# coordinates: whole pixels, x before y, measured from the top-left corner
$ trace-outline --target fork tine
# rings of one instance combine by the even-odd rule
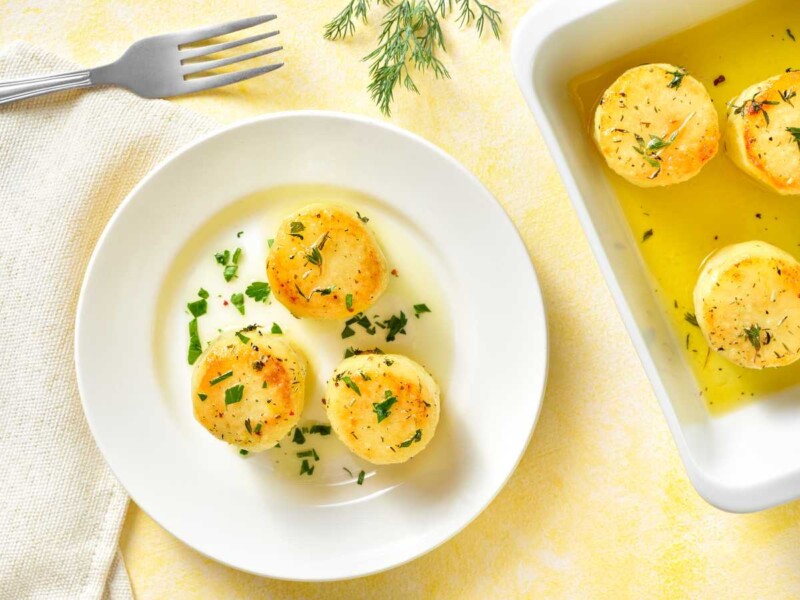
[[[279,31],[274,31],[228,42],[194,48],[187,49],[179,51],[179,56],[181,60],[186,60],[217,53],[219,52],[255,42],[278,35]]]
[[[188,44],[232,33],[240,30],[249,28],[275,19],[278,16],[274,15],[264,15],[242,19],[219,25],[205,27],[173,34],[178,45]]]
[[[237,72],[215,75],[187,80],[183,84],[185,88],[181,93],[190,93],[202,91],[235,83],[265,74],[280,68],[285,64],[282,63],[259,67]]]
[[[203,61],[187,64],[182,67],[184,75],[190,75],[218,68],[275,52],[281,50],[281,46],[264,49],[222,59],[207,61]]]

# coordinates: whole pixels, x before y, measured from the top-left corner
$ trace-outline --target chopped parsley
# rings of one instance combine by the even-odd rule
[[[249,454],[248,450],[244,449],[240,449],[239,452],[239,454],[243,456],[247,456]]]
[[[301,445],[305,443],[306,439],[299,427],[296,427],[293,436],[292,441],[297,444]]]
[[[426,304],[414,304],[413,307],[415,314],[415,318],[419,318],[420,314],[426,313],[430,313],[431,311],[427,306]]]
[[[273,245],[275,240],[272,238],[271,238],[267,240],[268,246],[270,248],[272,248]]]
[[[372,403],[373,411],[377,416],[377,422],[379,423],[390,416],[390,409],[397,401],[397,399],[390,390],[385,390],[385,400],[380,403]]]
[[[347,310],[352,310],[353,302],[353,295],[349,293],[348,293],[345,298],[345,302]]]
[[[376,322],[376,325],[387,330],[386,341],[391,342],[395,340],[398,334],[406,334],[405,327],[408,321],[406,315],[402,311],[397,315],[393,315],[388,319],[382,322]]]
[[[790,28],[787,28],[786,30],[787,34],[792,41],[795,42],[796,40],[796,39],[793,33]]]
[[[238,269],[238,265],[234,264],[230,264],[224,267],[223,276],[226,282],[230,282],[236,276]]]
[[[231,295],[230,301],[239,312],[243,315],[245,314],[244,299],[244,295],[241,293],[235,293]]]
[[[233,371],[231,370],[217,376],[217,377],[209,381],[209,386],[213,386],[233,376]]]
[[[779,104],[779,102],[766,100],[760,101],[755,100],[759,93],[755,93],[752,99],[745,100],[740,106],[731,105],[734,109],[734,115],[741,115],[743,118],[749,114],[756,114],[761,112],[767,125],[770,125],[770,118],[768,112],[764,107],[766,106]]]
[[[189,339],[188,358],[188,362],[191,366],[202,353],[202,347],[198,332],[198,325],[197,318],[193,318],[189,324]]]
[[[249,418],[248,418],[246,419],[245,420],[245,427],[248,433],[252,434],[251,422]]]
[[[220,253],[216,253],[214,256],[217,263],[224,266],[230,261],[230,251],[226,250]]]
[[[422,431],[418,428],[415,433],[412,437],[398,445],[402,448],[411,446],[412,443],[419,442],[422,437]]]
[[[207,398],[207,394],[202,393],[198,393],[198,397],[201,401],[205,401]]]
[[[362,486],[365,478],[365,471],[363,470],[361,470],[358,476],[357,480],[357,484]]]
[[[646,242],[649,238],[653,236],[654,233],[653,229],[649,229],[643,233],[642,242]]]
[[[274,334],[281,334],[283,333],[281,328],[278,324],[273,322],[271,329],[271,333]]]
[[[369,318],[361,312],[346,321],[345,326],[341,334],[342,339],[345,339],[355,335],[355,331],[352,327],[352,325],[360,325],[368,334],[373,335],[377,332]]]
[[[238,264],[241,255],[242,249],[237,247],[233,254],[232,259],[232,263],[234,264]]]
[[[255,435],[259,435],[261,434],[262,424],[260,421],[259,423],[257,423],[253,431],[254,431]]]
[[[209,298],[209,292],[203,288],[200,288],[197,294],[200,298],[205,299]]]
[[[296,453],[297,458],[313,458],[315,462],[319,460],[319,456],[313,448],[308,450]]]
[[[756,324],[744,330],[744,336],[747,340],[754,347],[757,352],[761,349],[761,334],[762,328]]]
[[[687,322],[696,327],[699,327],[699,325],[695,314],[689,312],[685,312],[684,318]]]
[[[324,436],[330,435],[331,431],[331,426],[323,424],[315,424],[310,427],[309,432],[311,434],[318,434]]]
[[[356,211],[357,217],[364,223],[368,223],[370,219],[367,217],[360,214],[360,212]]]
[[[352,390],[359,396],[361,396],[360,390],[357,384],[347,375],[344,375],[340,377],[342,381],[344,381],[347,386]]]
[[[297,237],[302,240],[305,238],[300,233],[305,230],[305,225],[301,222],[295,221],[290,223],[290,236]]]
[[[239,340],[244,344],[247,344],[250,340],[250,338],[246,336],[240,331],[239,331],[235,334]]]
[[[245,290],[245,294],[257,302],[264,302],[266,303],[271,292],[270,284],[266,282],[258,282],[258,281],[250,284]]]
[[[244,387],[242,384],[238,384],[229,388],[225,390],[225,406],[232,404],[237,403],[241,401],[243,396]]]
[[[344,357],[345,359],[353,356],[356,355],[356,351],[352,347],[348,347],[345,351],[344,353]]]
[[[785,130],[793,136],[793,141],[797,143],[799,149],[800,147],[800,127],[789,127]]]
[[[309,461],[307,459],[303,459],[300,472],[300,475],[308,474],[309,476],[313,475],[315,467],[310,465]]]
[[[678,89],[682,83],[684,78],[689,72],[685,69],[680,67],[675,71],[667,71],[668,74],[673,76],[673,78],[670,82],[667,87],[675,89]]]

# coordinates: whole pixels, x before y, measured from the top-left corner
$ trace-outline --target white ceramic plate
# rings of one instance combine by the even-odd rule
[[[76,361],[83,406],[99,448],[134,500],[167,530],[203,554],[239,569],[266,576],[297,580],[329,580],[367,575],[408,561],[443,543],[474,519],[500,490],[525,450],[539,411],[546,376],[547,330],[538,284],[526,250],[509,219],[484,187],[453,159],[425,141],[399,129],[359,117],[303,111],[260,118],[220,131],[181,151],[145,178],[122,204],[104,232],[89,265],[80,300],[76,328]],[[370,219],[393,265],[401,265],[399,283],[389,289],[383,308],[390,311],[401,302],[429,302],[434,313],[412,321],[396,348],[431,366],[443,389],[442,419],[436,436],[426,450],[406,465],[370,469],[342,450],[333,435],[325,439],[318,473],[303,479],[281,467],[274,451],[244,457],[206,433],[193,419],[190,395],[185,306],[200,285],[211,286],[209,315],[200,319],[203,342],[214,336],[210,326],[235,327],[245,322],[278,320],[292,339],[297,339],[312,364],[307,403],[314,418],[325,414],[316,395],[349,341],[340,339],[341,326],[294,321],[277,303],[257,306],[248,300],[243,318],[216,296],[243,289],[251,278],[262,279],[267,240],[280,218],[298,199],[277,191],[255,199],[241,199],[260,190],[295,184],[322,184],[352,189],[367,195],[355,203]],[[222,245],[244,247],[240,282],[226,287],[210,253]],[[358,486],[342,467],[368,470],[364,485]],[[283,460],[296,460],[290,441]],[[353,338],[363,348],[370,340]]]

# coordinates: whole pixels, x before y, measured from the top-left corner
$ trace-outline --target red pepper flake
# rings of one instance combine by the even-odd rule
[[[228,306],[229,303],[228,300],[224,300],[223,303],[224,306]]]
[[[294,412],[292,411],[290,411],[289,415],[292,416],[294,416]]]
[[[397,269],[392,269],[391,274],[396,277],[400,276],[399,275]]]
[[[726,81],[726,77],[724,75],[720,75],[713,81],[714,86],[718,86]]]

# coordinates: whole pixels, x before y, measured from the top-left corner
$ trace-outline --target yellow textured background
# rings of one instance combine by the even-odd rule
[[[511,32],[533,1],[492,0],[505,19],[502,42],[447,30],[450,54],[445,59],[454,79],[443,83],[420,77],[421,98],[400,94],[392,121],[425,137],[459,159],[487,185],[519,227],[540,276],[550,320],[552,342],[550,380],[538,428],[518,470],[492,505],[458,537],[426,556],[390,572],[350,582],[311,584],[280,582],[242,574],[201,557],[165,532],[133,505],[120,544],[137,598],[446,598],[800,598],[800,502],[752,515],[726,515],[703,502],[688,482],[665,423],[538,132],[513,79],[509,56]],[[268,12],[278,12],[286,67],[263,78],[220,91],[176,101],[225,123],[277,110],[305,108],[344,110],[381,118],[365,92],[367,69],[358,59],[369,50],[375,30],[361,31],[352,42],[332,44],[321,39],[322,25],[341,8],[345,0],[183,0],[68,1],[7,0],[0,5],[0,44],[21,38],[89,66],[114,58],[139,37]]]

